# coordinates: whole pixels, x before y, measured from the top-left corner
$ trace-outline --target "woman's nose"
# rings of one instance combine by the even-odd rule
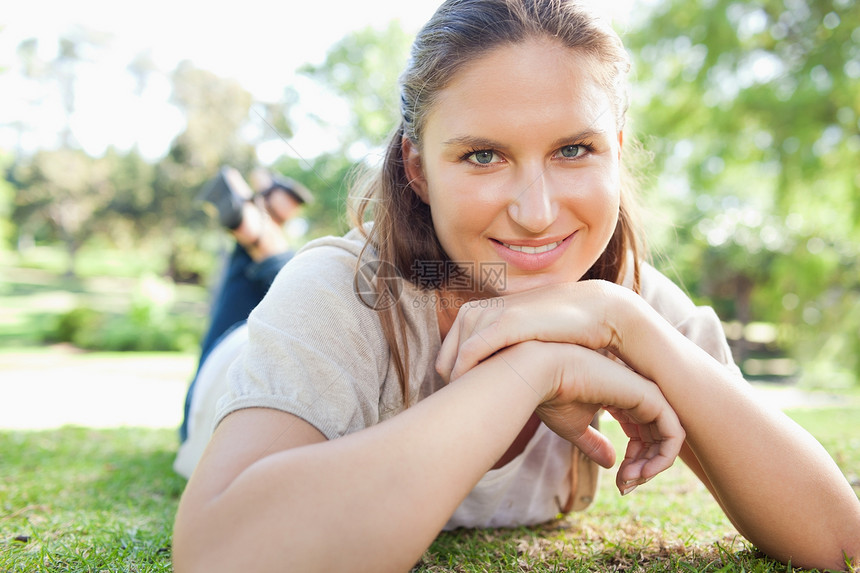
[[[522,178],[514,192],[514,196],[508,207],[508,214],[515,223],[530,233],[539,233],[547,229],[555,220],[557,216],[557,208],[553,199],[549,183],[544,170],[537,170]]]

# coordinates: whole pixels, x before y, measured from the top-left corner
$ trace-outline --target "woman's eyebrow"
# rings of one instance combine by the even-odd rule
[[[498,141],[486,137],[464,135],[451,138],[441,144],[446,147],[457,146],[462,146],[477,149],[504,149],[506,145]],[[607,136],[606,130],[600,129],[589,128],[568,136],[564,136],[552,142],[551,147],[560,146],[574,142],[585,140],[603,138]]]
[[[558,147],[585,140],[590,140],[599,139],[607,137],[607,133],[606,130],[590,128],[582,131],[575,134],[557,139],[552,144],[553,147]]]
[[[488,138],[464,135],[449,139],[443,142],[442,145],[447,147],[454,146],[465,146],[473,148],[492,149],[498,149],[504,146],[502,143],[492,140]]]

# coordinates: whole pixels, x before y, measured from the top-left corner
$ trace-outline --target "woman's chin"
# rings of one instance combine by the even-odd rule
[[[498,296],[503,296],[532,290],[553,285],[578,281],[582,275],[575,276],[572,274],[561,275],[553,273],[543,273],[534,275],[507,276],[504,285],[504,289],[499,289]]]

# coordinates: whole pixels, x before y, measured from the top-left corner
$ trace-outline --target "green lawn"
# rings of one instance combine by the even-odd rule
[[[175,431],[131,429],[98,430],[70,427],[52,431],[0,431],[0,572],[69,571],[170,571],[172,519],[185,481],[172,473],[171,464],[176,442]],[[441,535],[417,564],[415,572],[668,571],[782,572],[794,570],[764,557],[739,538],[710,497],[687,469],[680,464],[623,499],[615,492],[610,474],[604,474],[598,499],[588,511],[544,526],[503,531],[495,530],[460,531]],[[828,448],[860,492],[860,419],[851,408],[795,411],[790,414],[811,430]],[[605,424],[607,433],[618,444],[622,435],[615,425]]]
[[[117,254],[106,252],[102,259],[85,257],[79,266],[83,271],[76,277],[66,276],[55,268],[55,249],[38,249],[26,258],[0,251],[0,349],[25,349],[44,344],[57,330],[61,317],[74,310],[100,315],[102,323],[90,335],[98,334],[108,340],[139,335],[157,329],[168,332],[164,336],[183,336],[188,339],[181,345],[184,351],[196,347],[208,314],[208,292],[206,286],[175,284],[149,272],[136,273],[136,266],[118,270]],[[99,274],[105,268],[111,268],[114,274]],[[181,327],[186,331],[179,334],[172,333]],[[125,257],[133,261],[140,257]],[[97,344],[88,348],[99,348]]]
[[[0,572],[35,572],[170,571],[172,520],[185,482],[170,469],[177,442],[175,430],[127,429],[99,430],[71,427],[49,431],[0,431]],[[793,569],[764,558],[738,536],[703,487],[681,463],[622,499],[615,490],[611,473],[604,473],[598,498],[589,510],[541,527],[506,530],[460,531],[441,535],[415,567],[416,572],[666,571],[785,572]],[[62,262],[52,250],[37,251],[44,258],[28,266],[0,257],[0,348],[32,351],[59,314],[80,306],[122,314],[127,310],[137,287],[140,269],[122,266],[141,261],[99,256],[80,266],[81,278],[71,279],[57,274]],[[789,413],[822,442],[860,493],[860,417],[854,407],[796,411]],[[205,288],[177,286],[172,312],[200,320],[205,317]],[[622,434],[612,422],[603,428],[622,452]],[[111,277],[104,277],[109,262]]]
[[[170,547],[172,520],[185,481],[172,472],[171,466],[176,437],[175,431],[129,429],[99,430],[72,427],[53,431],[0,433],[0,475],[4,476],[0,490],[0,571],[28,572],[45,571],[170,571]]]

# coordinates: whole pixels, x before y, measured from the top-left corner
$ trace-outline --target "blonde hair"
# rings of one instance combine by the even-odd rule
[[[615,31],[577,0],[449,0],[444,2],[415,38],[408,64],[400,79],[401,97],[401,122],[389,140],[381,169],[364,182],[352,214],[353,222],[366,235],[366,243],[359,260],[360,266],[372,245],[377,259],[421,287],[426,288],[413,274],[416,261],[450,261],[436,236],[429,208],[410,188],[402,153],[402,139],[407,137],[420,149],[422,133],[428,116],[440,94],[461,69],[498,46],[521,43],[529,39],[549,37],[570,49],[588,54],[594,76],[610,97],[619,131],[624,127],[628,105],[626,77],[630,67],[628,55]],[[635,219],[635,182],[622,161],[620,207],[616,229],[605,250],[583,278],[620,282],[624,277],[628,260],[633,264],[634,287],[638,290],[640,253],[644,248]],[[405,404],[409,403],[408,352],[405,346],[405,321],[399,304],[379,312],[400,381]],[[362,226],[371,205],[373,224],[369,231]]]

